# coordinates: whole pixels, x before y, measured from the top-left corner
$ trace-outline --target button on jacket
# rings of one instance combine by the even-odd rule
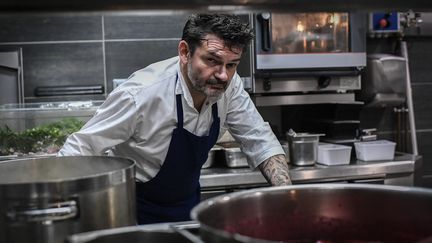
[[[92,118],[87,122],[81,130],[69,136],[63,147],[59,152],[58,156],[83,155],[102,155],[106,153],[116,156],[130,157],[137,162],[137,179],[143,182],[148,181],[156,175],[161,167],[167,154],[173,129],[177,126],[176,95],[181,93],[184,116],[184,129],[198,136],[208,135],[213,120],[211,107],[216,101],[220,120],[220,137],[228,129],[236,140],[241,143],[242,151],[247,155],[250,166],[254,168],[273,155],[284,154],[283,150],[268,123],[264,121],[256,109],[247,92],[243,88],[243,83],[236,73],[224,94],[217,98],[208,98],[199,113],[194,107],[192,97],[182,76],[178,56],[151,65],[132,74],[127,81],[111,92]]]

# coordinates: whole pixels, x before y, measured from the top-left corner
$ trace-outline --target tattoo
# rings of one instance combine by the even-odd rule
[[[259,165],[259,168],[266,179],[272,186],[276,186],[291,185],[292,183],[289,175],[289,171],[287,163],[284,155],[280,154],[282,155],[276,155],[271,157],[263,162]]]

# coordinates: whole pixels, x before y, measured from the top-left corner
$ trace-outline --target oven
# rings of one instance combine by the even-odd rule
[[[366,64],[366,39],[367,15],[360,13],[322,12],[300,13],[274,13],[265,12],[251,14],[251,19],[255,32],[255,40],[250,52],[250,58],[252,73],[249,81],[246,85],[257,106],[264,106],[294,104],[343,103],[355,103],[354,90],[361,90],[361,72]]]

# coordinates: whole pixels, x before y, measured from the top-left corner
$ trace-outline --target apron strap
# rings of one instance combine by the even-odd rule
[[[176,97],[177,114],[177,119],[178,123],[177,124],[177,128],[183,128],[183,112],[182,105],[181,94],[177,94]]]
[[[218,117],[218,113],[217,102],[215,102],[212,106],[212,111],[213,119],[216,119]]]

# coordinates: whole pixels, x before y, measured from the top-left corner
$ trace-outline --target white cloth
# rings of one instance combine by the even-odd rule
[[[58,156],[83,155],[102,155],[108,151],[113,155],[133,158],[137,163],[137,179],[144,182],[154,177],[161,167],[167,154],[172,132],[177,125],[176,94],[182,94],[182,102],[184,113],[184,128],[190,132],[198,136],[208,135],[212,120],[211,105],[217,101],[219,116],[221,120],[220,138],[228,128],[235,139],[241,143],[243,152],[248,156],[250,165],[254,168],[270,157],[277,154],[284,154],[282,147],[272,131],[268,123],[264,121],[256,109],[248,94],[243,88],[242,82],[238,74],[234,76],[225,93],[219,98],[208,99],[199,113],[194,107],[192,97],[182,76],[178,56],[151,65],[132,74],[127,81],[111,92],[105,101],[81,130],[69,136],[63,147],[59,152]]]

